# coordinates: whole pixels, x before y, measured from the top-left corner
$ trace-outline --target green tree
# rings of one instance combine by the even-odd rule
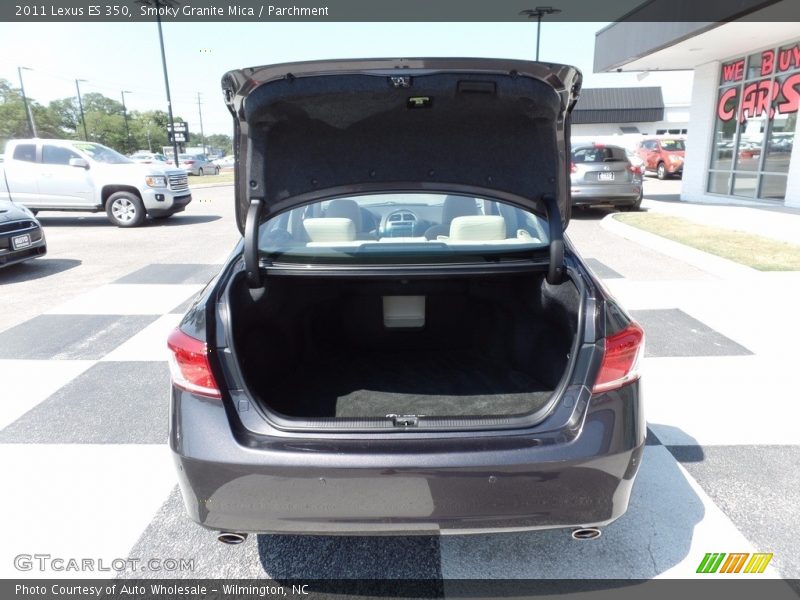
[[[224,134],[212,134],[207,136],[206,137],[206,145],[210,147],[221,149],[227,154],[232,154],[232,140],[231,136]]]
[[[0,79],[0,145],[4,148],[6,142],[11,139],[29,138],[31,135],[24,102],[20,89],[14,87],[6,79]],[[44,107],[31,98],[27,98],[34,118],[38,136],[45,138],[60,138],[64,135],[59,126],[58,121],[48,107]]]

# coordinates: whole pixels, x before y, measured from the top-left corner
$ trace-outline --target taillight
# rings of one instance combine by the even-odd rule
[[[194,164],[195,161],[191,160],[186,160],[188,161],[184,161],[184,164],[190,165]]]
[[[189,336],[176,327],[169,336],[167,343],[170,351],[169,364],[173,384],[177,387],[196,394],[213,398],[220,398],[221,394],[210,367],[208,359],[208,349],[206,343]]]
[[[577,172],[578,169],[577,168],[576,164],[573,162],[571,162],[570,170],[573,174]]]
[[[644,331],[636,322],[631,321],[625,329],[605,339],[605,350],[598,376],[592,391],[596,393],[606,392],[620,387],[639,378],[639,367],[644,351]]]
[[[634,174],[641,174],[641,168],[638,166],[632,164],[628,166],[629,171]]]

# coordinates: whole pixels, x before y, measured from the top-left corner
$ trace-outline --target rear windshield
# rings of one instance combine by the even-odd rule
[[[620,147],[610,146],[593,146],[595,147],[580,148],[574,151],[572,155],[573,162],[578,163],[598,163],[620,161],[626,161],[627,157],[624,149]]]
[[[661,146],[663,150],[670,151],[681,151],[685,150],[685,146],[683,140],[661,140]]]
[[[547,222],[543,217],[495,200],[457,195],[408,193],[404,194],[379,194],[331,199],[299,207],[264,222],[259,230],[259,248],[262,254],[275,262],[318,264],[344,263],[353,264],[381,264],[458,263],[530,258],[531,253],[548,245]]]

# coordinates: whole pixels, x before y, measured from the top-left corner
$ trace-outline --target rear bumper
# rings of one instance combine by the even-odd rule
[[[619,185],[584,185],[572,187],[571,192],[572,203],[574,206],[581,205],[608,204],[615,205],[627,205],[635,203],[639,198],[642,192],[642,182],[636,182],[634,183]]]
[[[243,443],[235,437],[223,404],[173,389],[170,442],[188,515],[196,522],[212,530],[262,533],[323,534],[403,534],[470,533],[606,525],[625,513],[643,450],[645,427],[639,404],[639,385],[637,381],[617,391],[591,398],[581,430],[567,441],[544,442],[534,434],[404,439],[402,433],[374,440],[261,436]]]

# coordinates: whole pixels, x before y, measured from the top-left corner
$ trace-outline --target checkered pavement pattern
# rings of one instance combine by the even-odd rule
[[[65,302],[45,313],[0,333],[0,461],[6,473],[1,505],[7,542],[0,550],[0,577],[87,576],[83,573],[21,573],[13,569],[13,555],[22,552],[107,560],[123,557],[195,559],[190,572],[124,571],[122,576],[326,578],[617,578],[692,577],[706,552],[775,552],[775,557],[764,577],[800,577],[800,556],[788,525],[797,522],[796,493],[800,487],[796,400],[786,397],[793,375],[762,350],[750,326],[703,297],[719,282],[701,280],[690,302],[675,297],[666,281],[630,281],[616,269],[595,259],[586,261],[644,326],[647,333],[644,388],[649,425],[647,446],[628,513],[592,542],[574,542],[565,530],[444,537],[332,537],[250,536],[242,546],[225,546],[185,517],[167,441],[168,373],[165,339],[195,295],[220,266],[197,264],[153,264]],[[770,373],[768,380],[748,378],[748,373]],[[119,575],[113,571],[93,574],[104,578]]]

